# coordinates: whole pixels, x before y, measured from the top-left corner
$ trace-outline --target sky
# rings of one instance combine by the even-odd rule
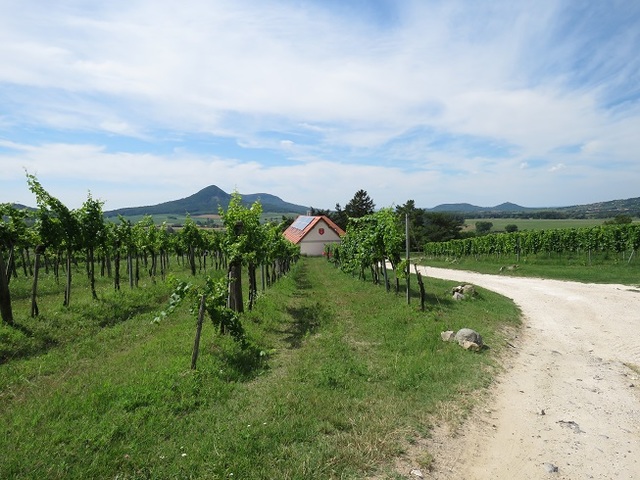
[[[296,204],[323,209],[344,205],[363,188],[378,208],[400,206],[412,199],[419,208],[463,202],[485,207],[510,202],[529,207],[571,206],[640,196],[640,1],[517,0],[25,0],[0,0],[0,201],[36,206],[35,197],[28,189],[26,173],[35,175],[45,189],[71,208],[79,208],[89,196],[104,201],[104,210],[157,204],[186,197],[210,185],[241,194],[269,193]]]

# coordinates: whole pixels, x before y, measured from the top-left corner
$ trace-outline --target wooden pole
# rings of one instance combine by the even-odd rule
[[[425,304],[426,294],[424,284],[421,273],[417,270],[417,265],[414,265],[415,270],[418,283],[420,292],[420,299],[421,311],[425,311]]]
[[[405,215],[405,234],[406,240],[405,244],[406,250],[406,290],[407,304],[410,304],[410,276],[411,272],[410,269],[410,248],[409,229],[409,225],[408,212]]]

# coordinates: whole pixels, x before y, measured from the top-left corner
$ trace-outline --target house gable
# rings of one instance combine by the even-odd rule
[[[324,251],[324,245],[330,243],[340,243],[340,238],[345,232],[326,216],[299,216],[282,234],[292,243],[300,245],[302,254],[311,255],[322,255]]]

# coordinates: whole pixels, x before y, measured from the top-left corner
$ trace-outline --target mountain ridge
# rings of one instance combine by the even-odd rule
[[[461,214],[466,216],[475,215],[486,217],[493,215],[500,216],[518,216],[525,217],[529,215],[550,218],[607,218],[619,215],[628,215],[634,217],[640,217],[640,197],[615,200],[594,203],[561,207],[524,207],[510,202],[506,202],[492,207],[481,207],[467,203],[443,204],[425,210],[433,212],[445,212]]]
[[[510,202],[506,202],[488,208],[467,203],[444,203],[431,208],[417,207],[429,212],[455,213],[470,218],[508,217],[575,218],[610,218],[619,215],[627,215],[640,218],[640,197],[560,207],[526,207]],[[215,185],[210,185],[192,195],[180,199],[147,206],[120,208],[103,212],[106,217],[164,214],[184,215],[217,214],[220,207],[227,209],[232,194],[227,193]],[[253,193],[251,194],[241,194],[243,204],[249,206],[259,199],[265,212],[287,214],[304,214],[308,212],[309,207],[288,202],[277,196],[267,193]],[[14,203],[15,208],[35,210],[34,208]]]
[[[172,214],[182,215],[187,213],[191,215],[206,214],[217,214],[220,207],[227,209],[232,196],[215,185],[211,185],[187,197],[154,205],[122,208],[104,212],[106,217],[113,217],[118,215],[129,216],[137,215]],[[266,193],[256,193],[252,194],[240,194],[244,205],[249,206],[259,199],[264,212],[281,213],[296,213],[301,214],[306,213],[308,207],[287,202],[276,196]]]
[[[478,217],[521,217],[534,216],[548,218],[607,218],[622,214],[640,217],[640,197],[561,207],[526,207],[510,202],[505,202],[492,207],[483,207],[467,203],[451,203],[441,204],[431,208],[419,207],[430,212],[444,212],[460,214],[469,218]],[[106,217],[153,214],[172,214],[183,215],[187,213],[191,215],[218,213],[219,207],[227,209],[232,194],[227,193],[215,185],[211,185],[187,197],[180,199],[147,206],[122,208],[104,212]],[[259,199],[265,212],[288,214],[304,214],[310,209],[306,206],[299,205],[284,201],[280,197],[266,193],[255,193],[251,194],[241,194],[243,204],[249,206]]]

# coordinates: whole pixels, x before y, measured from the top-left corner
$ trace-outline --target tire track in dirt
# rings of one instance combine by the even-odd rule
[[[429,478],[459,480],[556,478],[561,479],[640,479],[640,381],[638,373],[624,364],[640,366],[640,291],[629,286],[593,284],[473,273],[464,271],[419,267],[423,275],[474,284],[512,298],[521,309],[524,317],[523,331],[514,342],[516,354],[507,361],[506,370],[498,379],[485,405],[479,406],[454,436],[436,435],[425,447],[435,455],[434,470],[428,474]],[[403,473],[410,477],[408,465]]]

